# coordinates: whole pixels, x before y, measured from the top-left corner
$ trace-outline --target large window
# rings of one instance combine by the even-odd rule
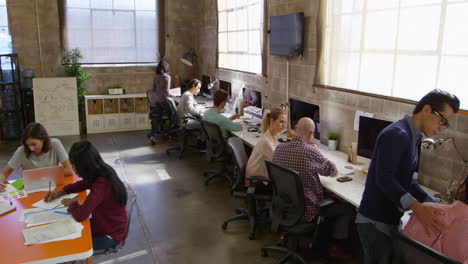
[[[84,63],[139,63],[156,62],[159,56],[158,47],[157,0],[65,0],[65,41],[67,49],[80,48],[84,58],[80,61]]]
[[[0,0],[0,54],[6,53],[10,53],[12,49],[12,42],[8,27],[8,20],[6,4],[6,0]]]
[[[468,0],[334,0],[326,2],[326,22],[324,44],[325,52],[321,63],[323,75],[319,77],[321,84],[413,100],[417,101],[430,90],[440,88],[456,94],[460,99],[468,97],[468,23]],[[468,100],[461,100],[462,108],[468,109]]]
[[[218,0],[218,67],[228,69],[254,73],[262,74],[262,59],[261,55],[262,51],[263,33],[263,0]]]

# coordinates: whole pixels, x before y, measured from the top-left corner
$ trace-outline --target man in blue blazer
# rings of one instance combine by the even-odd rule
[[[419,158],[419,149],[423,136],[430,137],[437,135],[444,129],[449,127],[449,123],[459,109],[460,101],[456,96],[445,91],[436,89],[424,96],[417,104],[412,115],[408,115],[385,128],[378,136],[372,158],[362,199],[356,219],[357,226],[364,253],[365,264],[379,264],[394,263],[394,257],[392,245],[389,235],[390,229],[397,229],[401,227],[401,218],[405,210],[411,209],[425,226],[427,232],[437,232],[442,230],[446,227],[439,221],[438,215],[444,212],[429,208],[423,203],[433,201],[432,197],[426,193],[412,177],[414,172],[418,166]]]

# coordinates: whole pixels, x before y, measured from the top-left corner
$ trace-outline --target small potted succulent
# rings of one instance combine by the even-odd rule
[[[123,94],[123,88],[119,85],[112,85],[107,88],[110,95]]]
[[[337,148],[337,147],[339,140],[340,137],[338,133],[334,132],[329,132],[328,135],[328,146],[329,150],[335,151]]]

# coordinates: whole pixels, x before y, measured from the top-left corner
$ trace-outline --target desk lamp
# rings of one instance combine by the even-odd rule
[[[456,176],[449,179],[449,184],[445,194],[439,194],[435,196],[449,202],[453,202],[457,191],[459,187],[465,180],[468,174],[467,170],[468,166],[468,161],[464,159],[462,155],[458,149],[455,143],[455,139],[452,137],[446,137],[448,138],[439,139],[435,140],[431,138],[427,138],[422,141],[421,149],[426,150],[436,149],[440,146],[445,143],[451,142],[455,149],[458,155],[461,159],[463,161],[463,165],[460,171]]]
[[[194,49],[192,47],[191,49],[183,54],[180,59],[183,63],[189,66],[193,66],[194,63],[197,56]]]

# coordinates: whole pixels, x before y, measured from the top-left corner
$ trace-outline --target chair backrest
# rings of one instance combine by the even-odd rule
[[[269,177],[271,181],[273,193],[271,212],[272,224],[272,229],[276,230],[278,226],[290,227],[298,223],[305,213],[305,198],[302,183],[299,174],[294,171],[281,166],[270,161],[265,161]]]
[[[244,189],[244,184],[246,168],[248,160],[244,145],[243,140],[237,137],[231,137],[228,141],[228,146],[230,147],[235,164],[234,179],[232,187],[232,191],[242,189]]]
[[[205,120],[201,120],[202,128],[207,138],[207,156],[208,160],[212,161],[218,158],[223,156],[226,151],[226,144],[220,128],[218,125]]]
[[[396,250],[397,256],[401,261],[399,262],[408,264],[413,263],[436,264],[460,264],[462,263],[452,259],[413,239],[395,230],[391,230],[391,235],[394,246]]]
[[[125,182],[124,183],[125,187],[127,191],[127,199],[126,210],[128,221],[127,228],[127,232],[124,241],[120,244],[124,245],[128,236],[131,221],[133,209],[135,207],[137,198],[136,193],[132,186],[129,183]]]

